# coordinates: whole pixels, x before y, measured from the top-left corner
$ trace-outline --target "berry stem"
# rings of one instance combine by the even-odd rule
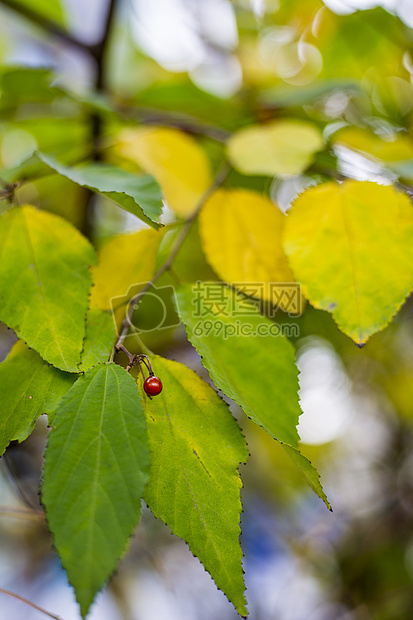
[[[116,351],[123,351],[127,355],[129,362],[126,368],[127,372],[128,371],[137,364],[138,364],[145,381],[145,376],[142,367],[142,363],[144,363],[148,371],[150,377],[155,375],[151,365],[148,355],[142,353],[138,354],[133,354],[129,352],[123,344],[117,344],[115,348]]]

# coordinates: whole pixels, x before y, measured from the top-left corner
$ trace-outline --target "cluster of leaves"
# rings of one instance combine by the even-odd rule
[[[195,123],[204,143],[180,128],[126,122],[117,104],[92,97],[79,99],[51,84],[53,76],[45,69],[6,68],[0,73],[1,107],[9,117],[2,135],[21,130],[35,139],[37,151],[16,165],[3,165],[2,178],[7,198],[16,197],[16,204],[5,203],[0,220],[0,319],[20,338],[0,367],[0,450],[2,455],[11,441],[27,439],[40,415],[47,414],[50,431],[43,474],[42,497],[54,543],[77,597],[83,617],[116,566],[140,517],[142,497],[155,515],[185,541],[241,615],[247,615],[239,539],[241,510],[239,464],[248,461],[246,441],[228,406],[214,389],[184,365],[147,352],[165,387],[161,395],[151,401],[143,391],[141,382],[124,369],[114,349],[129,300],[149,283],[167,283],[163,276],[173,262],[176,285],[175,309],[215,386],[241,407],[245,414],[281,445],[322,500],[330,507],[315,469],[298,448],[299,385],[293,344],[283,335],[260,337],[258,327],[274,325],[259,309],[274,302],[272,285],[276,283],[280,309],[289,310],[283,294],[292,283],[300,283],[304,297],[311,305],[332,314],[339,329],[360,346],[389,323],[413,288],[413,215],[409,197],[402,191],[413,153],[409,140],[393,117],[394,141],[384,141],[369,128],[349,124],[328,140],[321,115],[297,113],[296,105],[318,101],[327,93],[349,92],[349,87],[330,82],[318,90],[284,92],[283,106],[290,111],[263,124],[244,110],[236,127],[229,127],[222,102],[200,97],[209,113],[199,111],[201,121],[222,118],[218,140],[205,140],[212,129]],[[81,191],[105,197],[143,223],[136,232],[114,236],[97,251],[78,227],[83,219],[79,209],[66,218],[49,210],[41,183],[54,178],[80,201]],[[327,180],[319,164],[326,162],[332,177],[338,176],[333,143],[387,160],[395,186],[352,180]],[[268,178],[305,174],[316,184],[300,193],[287,217],[263,191]],[[89,159],[87,149],[89,115],[99,115],[106,123],[105,163]],[[37,118],[29,114],[17,122],[18,113],[27,102],[69,111],[63,127],[59,117]],[[280,106],[281,92],[263,88],[269,78],[264,74],[259,94],[271,110]],[[213,280],[216,302],[197,296],[192,282],[203,281],[205,287]],[[40,209],[17,202],[30,194],[30,187],[37,187]],[[231,338],[207,328],[213,320],[233,329]],[[261,283],[259,306],[248,298],[250,283]],[[172,224],[162,225],[162,199],[175,217]],[[222,159],[230,163],[229,175],[211,172]],[[338,45],[330,13],[320,16],[330,24],[327,37]],[[253,336],[239,335],[238,323],[250,325]],[[145,94],[153,103],[158,95],[155,89]],[[166,115],[163,125],[178,123]],[[344,18],[343,38],[350,26]],[[128,347],[137,346],[129,336]],[[113,307],[114,298],[123,302]]]

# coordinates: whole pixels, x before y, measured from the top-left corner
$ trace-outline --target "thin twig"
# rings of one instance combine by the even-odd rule
[[[413,188],[412,186],[401,182],[397,180],[395,182],[394,180],[394,185],[404,192],[411,198],[413,198]]]
[[[106,87],[105,81],[106,77],[104,68],[105,68],[104,58],[106,51],[109,39],[116,7],[118,0],[109,0],[109,4],[101,38],[99,42],[95,47],[98,66],[97,76],[95,82],[95,87],[98,92],[103,92]]]
[[[121,349],[130,327],[133,314],[136,307],[142,297],[152,286],[171,266],[174,260],[192,227],[194,222],[205,203],[208,199],[222,184],[226,178],[230,170],[229,164],[225,163],[218,171],[213,181],[201,198],[194,212],[185,222],[180,232],[168,257],[149,282],[133,297],[129,300],[129,309],[125,318],[122,323],[119,337],[114,350]]]
[[[156,125],[176,128],[189,133],[206,136],[216,141],[223,143],[227,142],[231,136],[232,132],[212,124],[205,123],[194,117],[185,114],[153,109],[139,106],[136,107],[124,105],[118,106],[114,103],[113,107],[116,112],[126,120],[132,119],[137,120],[146,125]],[[310,165],[309,171],[321,174],[333,178],[338,181],[343,181],[352,178],[333,168],[323,166],[317,163]],[[392,182],[396,187],[405,192],[409,197],[413,198],[413,186],[409,185],[397,180]]]
[[[0,506],[0,515],[4,515],[13,517],[20,518],[35,520],[44,520],[45,518],[44,513],[36,510],[27,508],[10,506]]]
[[[340,172],[335,168],[323,166],[317,163],[313,163],[309,168],[307,172],[314,173],[333,178],[338,181],[343,181],[350,178]]]
[[[39,606],[25,598],[15,593],[0,587],[0,592],[4,594],[8,595],[19,600],[28,605],[36,609],[46,615],[55,620],[63,620],[61,617],[54,614]]]
[[[18,182],[10,183],[12,184],[7,184],[0,180],[0,184],[2,184],[4,188],[3,190],[0,190],[0,200],[8,199],[11,203],[12,202],[14,198],[15,190],[19,187],[19,183]]]
[[[14,0],[0,0],[0,4],[4,5],[33,23],[57,38],[78,48],[85,52],[90,54],[95,57],[96,55],[96,46],[87,44],[76,37],[55,22],[45,16],[41,15],[32,9],[26,4],[19,3]]]
[[[2,178],[0,178],[0,185],[2,185],[4,189],[8,189],[10,187],[10,183],[6,181]]]
[[[313,164],[309,169],[309,172],[315,172],[334,179],[338,181],[345,181],[352,178],[348,176],[333,168],[328,167],[324,167],[317,164]],[[392,184],[397,188],[407,194],[411,198],[413,198],[413,188],[411,185],[407,184],[396,179],[392,180]]]
[[[2,460],[12,480],[19,495],[23,502],[27,505],[29,509],[38,510],[29,496],[24,489],[14,470],[12,465],[9,459],[7,452],[2,455]]]
[[[231,132],[217,126],[201,121],[194,117],[180,113],[159,110],[143,107],[123,106],[115,106],[117,112],[126,120],[138,120],[147,125],[157,125],[177,128],[187,132],[199,135],[204,135],[219,142],[226,142],[231,135]]]

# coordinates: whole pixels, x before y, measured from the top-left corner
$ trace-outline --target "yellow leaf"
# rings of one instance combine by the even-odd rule
[[[256,125],[240,130],[231,137],[228,143],[228,156],[235,167],[242,173],[252,175],[292,175],[302,173],[311,163],[313,154],[322,148],[324,143],[321,133],[317,127],[307,122],[295,120],[278,120],[264,125]]]
[[[413,158],[413,145],[410,137],[406,134],[398,135],[394,137],[389,136],[389,139],[383,139],[370,130],[352,126],[343,129],[333,136],[334,142],[382,160],[388,162],[394,162]]]
[[[284,247],[297,281],[302,283],[303,293],[315,307],[331,312],[340,329],[361,346],[372,334],[384,328],[400,307],[413,286],[413,213],[412,206],[407,196],[388,186],[381,186],[371,182],[346,181],[340,185],[334,182],[310,188],[297,198],[288,216],[285,231]]]
[[[137,129],[126,129],[121,132],[117,149],[121,156],[133,161],[155,177],[158,181],[168,204],[179,217],[187,217],[192,214],[199,200],[211,182],[211,174],[208,160],[202,149],[193,138],[179,130],[168,128],[145,127]]]
[[[163,234],[151,229],[145,229],[134,233],[119,235],[105,244],[99,253],[99,265],[93,269],[92,273],[94,284],[91,295],[91,307],[105,310],[119,307],[123,303],[138,292],[141,284],[150,280],[154,273],[157,249]]]
[[[200,232],[202,244],[207,260],[221,279],[232,284],[245,294],[270,301],[275,305],[279,305],[284,309],[294,313],[300,312],[300,305],[296,286],[288,287],[288,291],[293,290],[293,300],[285,287],[276,285],[280,283],[294,283],[294,279],[281,243],[282,234],[286,217],[269,199],[253,191],[241,189],[221,190],[214,193],[204,206],[200,215]]]

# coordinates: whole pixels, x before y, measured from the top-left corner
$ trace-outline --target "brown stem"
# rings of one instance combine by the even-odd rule
[[[127,355],[129,362],[126,368],[127,371],[131,370],[137,363],[144,379],[145,381],[145,376],[142,367],[142,363],[144,363],[151,377],[154,373],[150,361],[147,355],[143,354],[133,354],[128,351],[123,345],[118,343],[115,347],[115,351],[123,351]]]
[[[130,327],[134,310],[142,297],[152,286],[171,266],[174,260],[186,238],[194,222],[206,201],[222,184],[226,178],[230,170],[229,164],[225,163],[218,171],[213,181],[201,198],[193,214],[186,220],[174,245],[168,257],[152,278],[129,302],[129,309],[125,318],[122,323],[120,334],[114,349],[120,348],[126,337]]]
[[[55,620],[63,620],[61,617],[54,614],[39,606],[25,598],[17,594],[5,589],[0,587],[0,592],[7,595],[17,599],[30,606],[36,609],[46,615]]]
[[[129,360],[129,365],[134,364],[135,356],[135,355],[130,353],[122,344],[117,344],[116,349],[119,350],[123,351],[127,356]]]

